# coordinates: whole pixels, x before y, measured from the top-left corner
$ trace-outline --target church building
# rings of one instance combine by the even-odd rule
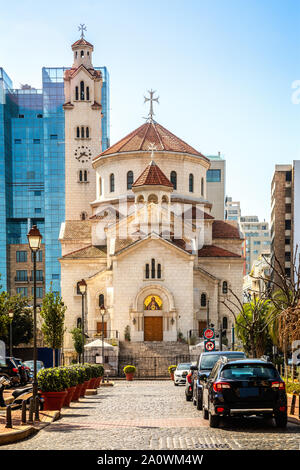
[[[150,111],[146,122],[106,150],[101,152],[101,73],[93,69],[92,60],[93,46],[83,38],[73,44],[74,64],[65,74],[65,102],[66,147],[65,151],[66,171],[66,219],[61,227],[59,239],[62,247],[61,266],[61,293],[67,308],[64,353],[67,362],[75,355],[70,329],[81,325],[82,299],[78,283],[84,278],[87,293],[83,297],[85,329],[89,341],[95,340],[103,330],[106,340],[116,338],[121,341],[130,338],[131,342],[175,342],[179,339],[190,337],[201,338],[207,320],[217,328],[221,326],[226,330],[229,341],[233,318],[222,302],[233,292],[242,299],[243,265],[242,245],[243,239],[236,222],[217,220],[211,215],[212,204],[207,198],[206,173],[210,166],[209,159],[154,120],[153,114],[154,91],[149,92]]]

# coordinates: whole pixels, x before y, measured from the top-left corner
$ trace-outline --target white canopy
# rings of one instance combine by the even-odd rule
[[[106,349],[112,349],[115,347],[110,344],[106,342],[105,341],[103,344],[101,339],[97,339],[89,343],[84,346],[86,348],[102,348],[102,343],[104,347]]]

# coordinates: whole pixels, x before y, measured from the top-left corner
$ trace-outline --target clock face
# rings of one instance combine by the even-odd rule
[[[92,154],[91,150],[87,146],[83,145],[77,147],[74,154],[75,158],[80,162],[85,163],[90,161]]]

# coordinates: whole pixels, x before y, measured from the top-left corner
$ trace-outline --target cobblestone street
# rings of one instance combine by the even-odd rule
[[[135,381],[131,382],[119,381],[113,387],[100,389],[98,395],[84,398],[70,408],[62,410],[62,418],[50,425],[33,437],[15,444],[2,446],[0,450],[9,449],[19,450],[84,449],[91,450],[130,449],[188,449],[192,450],[205,449],[261,449],[270,450],[288,449],[300,450],[300,426],[289,423],[286,430],[278,430],[274,424],[270,424],[258,418],[249,418],[245,420],[224,421],[219,429],[209,429],[207,421],[202,419],[202,414],[189,402],[185,402],[184,387],[175,387],[171,381]]]

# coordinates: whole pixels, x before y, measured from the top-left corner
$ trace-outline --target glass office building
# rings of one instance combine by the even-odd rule
[[[32,296],[32,265],[31,256],[28,251],[27,234],[30,227],[36,223],[43,237],[43,248],[38,259],[37,269],[41,272],[37,291],[39,296],[52,285],[53,292],[60,292],[60,265],[58,259],[62,253],[58,239],[60,227],[65,218],[65,168],[64,111],[62,106],[65,102],[63,76],[67,67],[42,69],[42,89],[38,90],[26,85],[14,90],[11,80],[2,68],[0,68],[0,241],[0,268],[2,289],[28,296]],[[102,96],[102,149],[105,150],[109,145],[109,74],[105,67],[95,69],[101,70],[103,79]]]

